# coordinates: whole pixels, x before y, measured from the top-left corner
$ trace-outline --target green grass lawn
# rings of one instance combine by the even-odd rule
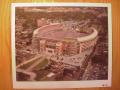
[[[34,67],[34,70],[38,70],[44,67],[48,64],[48,61],[49,60],[45,59],[43,61]],[[35,60],[34,60],[30,62],[29,62],[26,64],[25,64],[19,68],[26,70],[24,69],[26,69],[30,67],[30,66],[36,62],[42,58]]]
[[[30,62],[28,62],[28,63],[21,66],[20,68],[25,70],[26,69],[32,65],[34,63],[40,59],[36,59],[38,60],[34,60]]]
[[[48,65],[49,61],[48,63],[48,59],[45,59],[35,67],[34,66],[34,70],[41,70],[39,69],[46,67],[44,66]]]

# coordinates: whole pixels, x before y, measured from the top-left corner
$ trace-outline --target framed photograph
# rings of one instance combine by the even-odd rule
[[[11,29],[12,63],[12,72],[13,88],[19,89],[21,88],[25,89],[26,88],[34,89],[41,88],[74,88],[97,87],[111,87],[112,71],[112,32],[111,9],[111,3],[12,3],[11,11]]]

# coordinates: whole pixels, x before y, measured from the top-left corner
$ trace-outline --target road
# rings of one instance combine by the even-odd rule
[[[35,80],[36,76],[36,74],[32,72],[29,72],[25,70],[21,69],[18,69],[15,71],[23,73],[30,76],[30,79],[28,79],[32,81]]]
[[[24,62],[23,62],[16,66],[16,68],[18,68],[30,62],[38,59],[42,57],[43,56],[39,54],[37,55],[33,58],[29,60],[27,60]]]

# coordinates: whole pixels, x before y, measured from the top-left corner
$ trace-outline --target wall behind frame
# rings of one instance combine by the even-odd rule
[[[10,18],[11,8],[10,8],[11,3],[19,2],[69,2],[94,2],[109,3],[107,2],[112,3],[112,21],[113,39],[113,70],[112,87],[110,88],[90,88],[72,89],[50,89],[52,90],[120,90],[120,58],[120,39],[119,41],[120,37],[120,16],[119,18],[120,14],[119,10],[120,8],[120,0],[0,0],[0,90],[14,90],[12,89],[11,68],[11,40],[10,31],[11,33]],[[44,90],[44,89],[40,89],[40,90]],[[46,90],[50,90],[48,89],[46,89]],[[31,89],[26,89],[29,90]]]

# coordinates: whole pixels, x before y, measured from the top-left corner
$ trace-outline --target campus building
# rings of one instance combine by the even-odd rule
[[[33,34],[32,45],[34,51],[39,53],[43,53],[47,55],[64,55],[62,56],[66,55],[70,55],[68,56],[79,54],[92,48],[96,45],[97,37],[98,33],[94,28],[90,28],[91,30],[91,32],[89,33],[82,33],[77,30],[75,30],[69,29],[69,30],[64,28],[64,25],[63,25],[59,23],[52,23],[54,24],[45,25],[35,30]]]

